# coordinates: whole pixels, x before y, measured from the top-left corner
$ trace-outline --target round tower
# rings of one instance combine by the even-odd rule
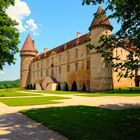
[[[34,58],[38,55],[38,51],[34,48],[34,42],[31,38],[30,34],[28,34],[28,35],[20,52],[21,61],[20,72],[20,88],[25,89],[26,89],[28,84],[29,84],[30,80],[30,66],[31,62],[33,59]]]
[[[91,69],[90,74],[91,74],[90,85],[90,90],[93,91],[99,91],[103,90],[112,89],[113,87],[112,73],[112,69],[111,64],[107,63],[101,55],[100,53],[97,53],[95,49],[92,49],[91,54],[91,62],[90,60],[91,65]],[[99,42],[100,36],[105,35],[110,35],[113,28],[113,27],[110,23],[107,17],[103,12],[103,10],[101,6],[100,5],[96,13],[97,17],[95,15],[95,17],[92,22],[89,28],[91,36],[91,44],[98,45],[99,45]]]

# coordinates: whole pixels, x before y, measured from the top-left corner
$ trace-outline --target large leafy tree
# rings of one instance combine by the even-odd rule
[[[15,26],[19,24],[18,23],[10,18],[6,13],[6,9],[11,5],[14,5],[14,1],[16,0],[0,0],[0,69],[3,69],[4,64],[7,63],[10,65],[10,64],[14,64],[15,57],[14,59],[14,54],[18,52],[19,37],[19,33]]]
[[[108,10],[112,11],[108,18],[114,18],[121,24],[121,28],[114,34],[109,36],[101,36],[99,41],[100,45],[99,46],[89,45],[90,48],[94,48],[99,52],[101,53],[104,58],[108,61],[114,62],[111,60],[115,60],[115,63],[113,63],[113,66],[117,72],[118,71],[120,72],[118,73],[120,77],[129,77],[131,78],[135,76],[135,71],[137,71],[140,67],[140,0],[82,0],[84,6],[84,4],[88,5],[92,4],[94,5],[99,4],[106,3],[106,7],[104,11],[103,10],[103,14]],[[126,49],[130,52],[127,57],[127,60],[121,60],[119,56],[113,57],[112,53],[109,53],[114,49],[121,47],[125,49]],[[98,17],[100,15],[94,15]]]

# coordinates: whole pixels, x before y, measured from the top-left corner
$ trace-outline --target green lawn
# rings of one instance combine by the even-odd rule
[[[21,96],[36,96],[41,94],[34,94],[21,92],[20,91],[15,89],[14,90],[10,89],[12,90],[9,89],[7,90],[0,90],[0,97],[8,97]]]
[[[82,92],[76,91],[77,92],[69,91],[53,91],[39,90],[28,90],[26,91],[30,93],[30,92],[34,93],[32,92],[36,93],[40,93],[53,94],[64,94],[62,95],[67,94],[65,95],[72,94],[80,94]]]
[[[140,96],[140,88],[132,88],[132,90],[129,89],[131,88],[124,88],[122,89],[116,89],[102,92],[94,93],[83,93],[79,95],[82,96],[93,97],[106,96]]]
[[[53,97],[34,97],[20,98],[0,98],[0,102],[2,102],[7,105],[12,106],[22,106],[35,105],[50,104],[61,103],[57,101],[53,101],[55,100],[66,99],[69,99],[67,98],[55,96],[51,96]]]
[[[85,94],[80,94],[76,96],[81,96],[92,97],[96,97],[109,96],[120,96],[131,97],[140,96],[140,94],[132,93],[134,94],[126,93],[121,94],[123,93],[113,93],[115,94],[107,93],[87,93]]]
[[[72,140],[139,140],[140,138],[140,108],[136,108],[123,110],[118,110],[104,109],[95,107],[81,106],[70,106],[68,107],[62,107],[43,109],[38,109],[23,111],[21,112],[25,115],[36,121],[41,123],[49,128],[61,133],[62,134],[68,137]]]
[[[43,91],[39,91],[33,90],[35,91],[28,90],[27,92],[37,93],[41,93],[56,94],[61,94],[66,95],[70,94],[82,96],[86,96],[90,97],[94,96],[92,97],[107,96],[140,96],[140,87],[136,88],[137,87],[133,87],[131,91],[130,88],[127,88],[117,89],[101,92],[91,93],[93,92],[89,93],[84,92],[76,91],[78,92],[66,91],[47,91],[41,90]]]

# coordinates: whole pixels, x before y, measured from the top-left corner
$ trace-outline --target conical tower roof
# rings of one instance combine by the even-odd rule
[[[107,16],[103,13],[103,9],[102,6],[99,6],[97,11],[96,14],[96,15],[93,20],[89,28],[90,31],[91,29],[101,25],[109,27],[112,31],[113,27],[109,21]]]
[[[34,44],[31,38],[30,34],[28,34],[28,35],[21,50],[21,51],[25,50],[23,51],[27,50],[31,51],[35,51]]]

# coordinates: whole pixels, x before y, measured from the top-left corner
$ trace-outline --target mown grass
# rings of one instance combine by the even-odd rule
[[[79,94],[83,92],[77,91],[54,91],[40,90],[27,90],[27,92],[31,93],[29,92],[36,93],[40,93],[53,94],[64,94],[62,95],[67,94],[65,95],[72,94]]]
[[[134,87],[136,88],[128,88],[118,89],[110,90],[102,92],[94,93],[88,93],[80,94],[80,96],[94,97],[107,96],[131,96],[129,97],[134,96],[140,96],[140,88],[138,87],[139,88]]]
[[[140,87],[134,87],[132,88],[126,88],[118,89],[110,90],[102,92],[94,92],[94,93],[92,92],[88,93],[90,92],[85,92],[75,91],[77,92],[69,91],[47,91],[41,90],[43,91],[39,91],[33,90],[35,91],[29,90],[26,92],[39,93],[54,94],[61,94],[66,95],[70,94],[82,96],[86,96],[90,97],[94,96],[92,97],[107,96],[140,96]]]
[[[4,90],[0,90],[0,97],[9,97],[22,96],[36,96],[41,94],[33,94],[26,92],[28,93],[22,92],[18,89],[2,89]]]
[[[23,98],[25,97],[21,98],[0,98],[0,102],[2,102],[7,105],[10,106],[21,106],[36,105],[51,104],[62,103],[55,100],[65,99],[69,99],[68,98],[55,96],[50,96],[52,97],[31,97]]]
[[[21,112],[25,115],[36,121],[41,123],[49,128],[61,133],[62,134],[66,136],[72,140],[139,140],[140,136],[140,108],[136,108],[123,110],[118,110],[104,109],[95,107],[81,106],[70,106],[68,107],[62,107],[43,109],[38,109],[23,111]]]

